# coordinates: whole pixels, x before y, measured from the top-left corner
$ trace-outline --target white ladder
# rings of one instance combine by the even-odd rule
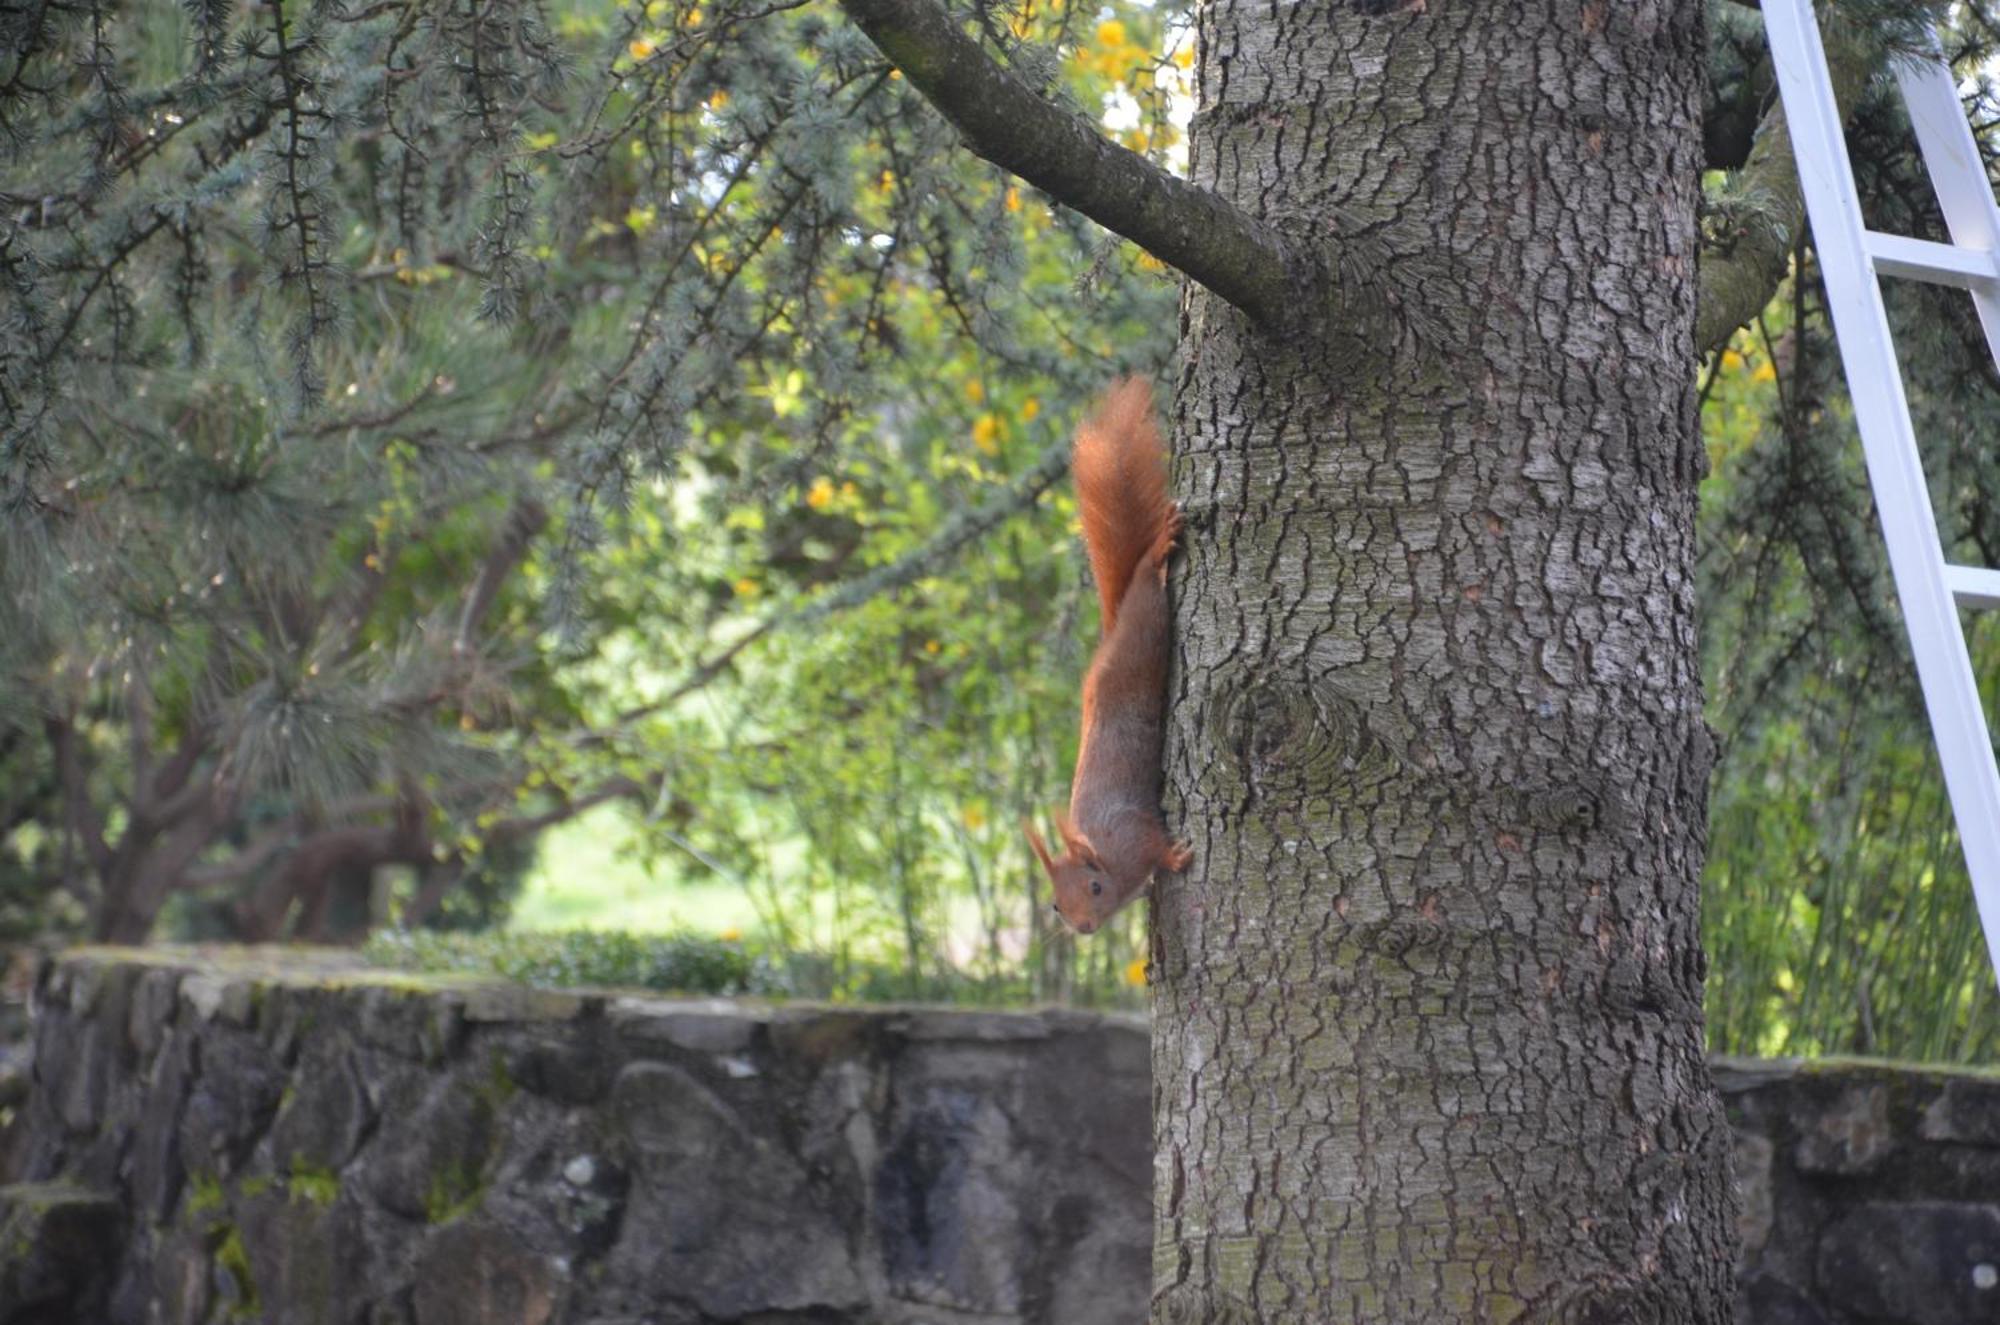
[[[1945,244],[1866,230],[1811,0],[1763,0],[1762,10],[1823,279],[1896,587],[1996,977],[2000,977],[2000,777],[1957,608],[2000,608],[2000,570],[1948,564],[1938,531],[1878,280],[1883,275],[1918,279],[1969,290],[1997,362],[2000,358],[2000,215],[1953,78],[1942,57],[1897,61],[1897,79],[1953,242]]]

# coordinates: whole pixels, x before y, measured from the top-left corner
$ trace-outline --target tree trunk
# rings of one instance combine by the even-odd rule
[[[1194,179],[1291,235],[1366,235],[1342,268],[1365,293],[1331,319],[1373,342],[1354,353],[1259,335],[1229,304],[1190,286],[1175,404],[1176,486],[1190,523],[1175,581],[1179,642],[1168,751],[1169,819],[1196,848],[1192,872],[1162,884],[1155,903],[1156,1321],[1724,1322],[1733,1300],[1728,1135],[1703,1059],[1698,901],[1707,763],[1692,602],[1695,488],[1702,468],[1692,352],[1702,37],[1698,0],[1528,4],[1268,4],[1215,0],[1199,9],[1200,99],[1192,137]]]

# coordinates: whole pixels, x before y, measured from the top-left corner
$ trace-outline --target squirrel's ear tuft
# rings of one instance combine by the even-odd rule
[[[1102,865],[1093,846],[1087,837],[1077,830],[1067,815],[1057,814],[1056,825],[1068,853],[1072,856],[1082,860],[1093,868],[1102,869]]]
[[[1052,879],[1056,872],[1056,863],[1052,857],[1044,840],[1031,823],[1024,820],[1022,825],[1033,850]]]

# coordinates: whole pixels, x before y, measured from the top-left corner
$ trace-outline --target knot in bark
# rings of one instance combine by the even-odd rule
[[[1325,684],[1256,678],[1232,690],[1216,707],[1216,745],[1230,752],[1254,795],[1322,793],[1380,783],[1395,774],[1401,761],[1388,744],[1369,728],[1363,709]]]
[[[1578,782],[1523,792],[1520,805],[1520,817],[1533,829],[1562,833],[1586,832],[1608,824],[1612,816],[1607,803],[1597,790]]]

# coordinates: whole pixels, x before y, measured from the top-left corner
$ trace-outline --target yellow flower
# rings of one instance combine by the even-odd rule
[[[735,927],[728,927],[719,932],[718,937],[720,941],[728,943],[740,942],[742,938],[742,933],[740,929]]]
[[[961,811],[961,820],[969,830],[977,831],[986,826],[988,819],[986,812],[983,806],[977,803],[968,803]]]
[[[760,586],[752,579],[747,577],[736,580],[732,587],[737,595],[746,598],[754,598],[760,591]]]
[[[1100,23],[1095,30],[1096,41],[1101,45],[1109,47],[1124,46],[1127,36],[1125,25],[1120,21],[1114,19]]]
[[[691,28],[700,26],[704,17],[702,9],[697,6],[690,9],[686,16],[687,26]]]
[[[925,641],[924,649],[927,654],[936,655],[941,651],[941,644],[935,639]]]
[[[643,62],[651,57],[657,48],[654,42],[646,38],[638,38],[629,43],[628,52],[634,60]]]
[[[1124,977],[1127,984],[1136,987],[1143,987],[1148,983],[1149,963],[1145,958],[1137,958],[1128,964],[1124,971]]]
[[[999,421],[992,413],[981,415],[974,425],[972,434],[975,445],[985,454],[992,455],[997,453],[998,447]]]
[[[985,390],[982,383],[977,379],[970,379],[964,384],[963,391],[966,399],[974,403],[982,402],[985,397]]]
[[[730,100],[728,91],[718,89],[707,99],[706,106],[712,111],[719,111],[727,105]]]
[[[1038,398],[1028,397],[1021,406],[1020,414],[1023,422],[1031,422],[1038,416],[1041,407]]]
[[[1733,372],[1741,369],[1745,362],[1744,357],[1734,349],[1725,349],[1722,354],[1720,362],[1722,370],[1726,372]]]
[[[1770,359],[1759,360],[1759,362],[1751,374],[1751,381],[1758,383],[1766,383],[1774,381],[1777,376],[1774,363]]]
[[[1165,272],[1166,264],[1149,252],[1141,251],[1137,258],[1137,264],[1141,270],[1154,273]]]
[[[829,477],[821,476],[816,478],[805,495],[806,504],[816,510],[823,509],[831,503],[835,495],[834,485]]]
[[[1004,205],[1009,213],[1016,213],[1021,210],[1022,204],[1018,188],[1010,187],[1006,192],[1004,198]]]
[[[1184,45],[1173,54],[1173,63],[1182,70],[1187,70],[1192,67],[1195,57],[1195,52],[1192,45]]]

